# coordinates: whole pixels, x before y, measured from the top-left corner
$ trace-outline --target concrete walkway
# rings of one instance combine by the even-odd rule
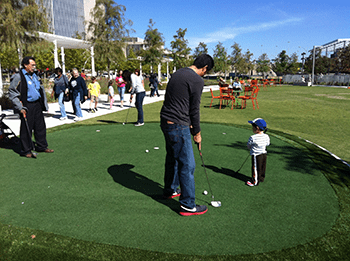
[[[124,108],[120,108],[120,98],[118,94],[115,95],[115,100],[112,111],[109,108],[109,102],[107,101],[108,95],[104,94],[100,95],[98,105],[97,107],[98,111],[94,113],[89,113],[88,111],[90,103],[90,100],[88,100],[82,104],[83,121],[84,120],[99,116],[128,109],[132,107],[135,108],[135,95],[131,106],[129,102],[130,94],[124,94]],[[60,110],[58,102],[54,103],[49,103],[49,111],[44,112],[46,125],[47,128],[51,128],[57,126],[65,124],[70,124],[75,123],[74,119],[75,117],[72,106],[71,101],[64,103],[67,114],[68,119],[62,121],[59,119],[61,116]],[[2,121],[17,135],[19,135],[20,125],[20,121],[18,115],[14,115],[12,110],[5,110],[0,112],[0,114],[7,114],[6,118]],[[165,90],[159,90],[160,97],[149,97],[150,92],[146,92],[146,96],[143,104],[147,104],[164,100]],[[209,92],[211,87],[214,90],[219,90],[218,85],[214,86],[205,86],[203,92]]]

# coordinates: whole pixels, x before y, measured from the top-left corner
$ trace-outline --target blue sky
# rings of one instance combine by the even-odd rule
[[[341,1],[314,1],[305,0],[264,2],[255,0],[247,1],[218,0],[206,1],[180,0],[176,1],[154,0],[147,1],[139,0],[125,0],[125,2],[116,2],[126,7],[125,17],[133,22],[132,28],[137,31],[130,36],[144,38],[150,19],[155,22],[155,26],[163,35],[165,42],[165,47],[170,49],[170,44],[178,28],[187,29],[185,37],[193,51],[200,41],[208,44],[209,54],[213,55],[213,50],[220,41],[230,55],[232,51],[232,46],[235,42],[239,44],[244,53],[248,50],[254,54],[256,60],[262,53],[266,53],[270,59],[275,58],[282,50],[286,50],[288,55],[294,53],[300,54],[309,50],[315,45],[322,45],[337,39],[350,38],[350,3],[340,4]]]

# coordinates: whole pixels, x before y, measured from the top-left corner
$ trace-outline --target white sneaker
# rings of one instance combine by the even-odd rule
[[[143,126],[145,124],[143,123],[138,123],[133,126]]]
[[[67,119],[67,117],[61,117],[58,119],[62,121]]]
[[[75,122],[80,121],[84,118],[82,117],[76,117],[74,120]]]

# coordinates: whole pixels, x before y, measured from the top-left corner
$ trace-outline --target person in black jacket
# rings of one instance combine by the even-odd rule
[[[72,100],[74,103],[74,110],[77,117],[73,120],[77,121],[82,120],[83,116],[81,108],[80,103],[84,103],[87,98],[88,92],[85,81],[79,74],[78,70],[74,68],[72,71],[72,77],[70,80],[70,90],[72,93]]]
[[[27,56],[23,58],[21,65],[23,66],[18,73],[14,75],[11,81],[9,89],[9,98],[12,102],[14,107],[14,111],[20,114],[21,123],[20,128],[20,136],[21,150],[20,155],[29,158],[36,158],[37,154],[32,152],[34,149],[38,152],[43,152],[50,153],[54,152],[53,150],[48,148],[48,144],[46,138],[46,126],[43,112],[48,110],[47,100],[44,88],[40,83],[38,76],[34,72],[36,67],[35,58]],[[34,129],[35,145],[35,149],[32,139],[32,133]]]
[[[180,197],[179,201],[181,206],[180,214],[186,216],[204,214],[207,210],[207,205],[195,205],[195,184],[194,179],[195,163],[191,138],[191,133],[200,150],[202,139],[200,125],[200,104],[204,83],[202,77],[212,69],[214,65],[212,57],[206,54],[201,54],[194,62],[192,66],[181,69],[174,73],[169,82],[166,89],[165,99],[160,113],[161,121],[161,128],[165,138],[167,155],[166,153],[163,197],[168,198]],[[179,185],[182,188],[178,189]]]

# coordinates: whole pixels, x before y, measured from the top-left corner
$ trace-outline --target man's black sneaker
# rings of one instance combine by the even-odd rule
[[[94,107],[95,112],[99,110],[95,107],[95,109]]]
[[[207,212],[208,209],[207,206],[203,205],[196,205],[194,208],[190,209],[185,207],[181,205],[181,209],[179,213],[180,215],[185,216],[197,215],[201,215]]]
[[[168,196],[167,195],[163,195],[163,198],[168,199],[173,199],[171,198],[179,197],[181,194],[181,189],[179,188],[177,188],[175,192],[172,192],[174,193]]]

